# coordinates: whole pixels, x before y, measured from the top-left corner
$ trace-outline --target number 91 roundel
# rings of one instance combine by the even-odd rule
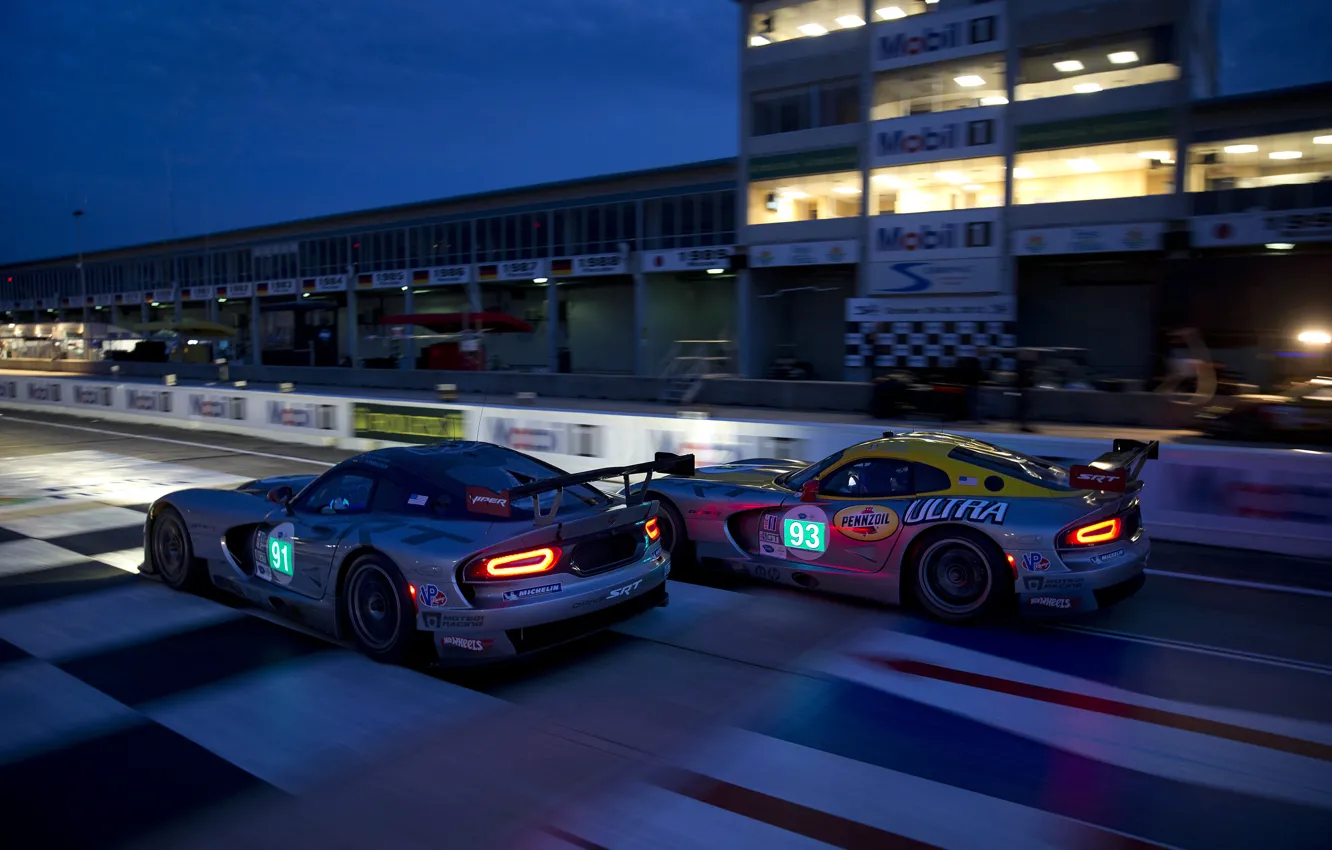
[[[291,584],[294,573],[295,550],[293,545],[294,531],[293,523],[280,523],[265,534],[261,531],[256,536],[256,547],[256,573],[257,577],[283,585]]]

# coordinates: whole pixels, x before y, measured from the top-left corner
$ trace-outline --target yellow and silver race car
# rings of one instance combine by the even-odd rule
[[[754,459],[698,469],[693,477],[661,477],[651,481],[648,498],[659,501],[663,543],[679,569],[681,563],[736,570],[767,581],[898,604],[914,599],[935,618],[954,622],[970,621],[1017,604],[1023,614],[1043,616],[1085,612],[1112,605],[1140,589],[1151,546],[1140,513],[1141,468],[1158,454],[1158,444],[1121,440],[1091,464],[1068,467],[962,436],[936,432],[885,433],[880,438],[849,447],[813,464],[777,459]]]

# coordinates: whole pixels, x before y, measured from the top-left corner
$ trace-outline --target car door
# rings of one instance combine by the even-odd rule
[[[271,514],[262,540],[256,540],[256,576],[310,598],[322,599],[330,586],[334,559],[340,542],[347,533],[367,517],[377,484],[375,476],[365,472],[339,472],[330,473],[312,483],[290,506],[290,512],[280,509]]]

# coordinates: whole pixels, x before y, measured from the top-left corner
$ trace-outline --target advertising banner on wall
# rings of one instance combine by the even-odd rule
[[[821,265],[855,264],[859,262],[859,243],[855,240],[830,241],[750,246],[750,267],[761,268]]]
[[[971,259],[961,258],[945,260],[911,260],[895,262],[877,262],[868,265],[867,293],[873,295],[942,295],[998,293],[1002,290],[1002,260],[997,257]]]
[[[435,286],[465,284],[470,282],[472,268],[469,264],[458,266],[445,266],[413,270],[411,285],[416,286]]]
[[[465,419],[463,410],[442,408],[366,403],[356,402],[353,407],[353,436],[358,438],[406,443],[425,444],[443,441],[465,439]]]
[[[629,270],[627,258],[618,253],[600,254],[551,259],[549,263],[551,277],[561,278],[626,274]]]
[[[846,322],[879,322],[897,320],[905,321],[932,318],[947,320],[954,318],[1005,321],[1013,319],[1016,314],[1015,303],[1012,296],[1000,296],[979,298],[866,298],[846,299]]]
[[[314,291],[319,292],[339,292],[347,290],[347,279],[345,275],[323,275],[313,279],[314,287]],[[311,280],[307,279],[303,281],[303,290]]]
[[[878,121],[874,123],[871,153],[871,167],[880,167],[912,163],[1002,155],[1004,107],[981,107],[970,109]]]
[[[152,300],[161,303],[172,303],[175,299],[175,293],[173,288],[168,287],[166,288],[157,288],[152,291]]]
[[[1084,227],[1027,229],[1014,231],[1012,235],[1012,251],[1017,256],[1030,256],[1148,251],[1161,250],[1166,226],[1163,222],[1150,223],[1099,225]]]
[[[476,279],[481,282],[488,282],[518,280],[534,280],[538,278],[547,277],[547,261],[543,259],[480,264],[476,265]]]
[[[999,256],[1000,214],[998,210],[980,209],[930,213],[879,215],[873,221],[870,259],[875,262],[891,260],[927,260]]]
[[[256,294],[260,296],[293,296],[299,293],[298,281],[294,279],[285,279],[260,282],[255,284]]]
[[[734,246],[716,246],[701,248],[689,248],[661,251],[649,251],[642,254],[644,272],[664,272],[698,270],[704,270],[712,268],[730,268],[730,259],[734,252]]]
[[[870,38],[873,70],[879,71],[1003,51],[1005,47],[1005,11],[1002,4],[985,4],[977,7],[964,7],[953,12],[917,15],[879,22],[873,26]]]
[[[234,299],[250,298],[253,294],[253,284],[248,282],[243,283],[236,283],[228,284],[226,288],[227,298]]]
[[[483,425],[484,440],[522,452],[567,455],[578,457],[603,457],[605,450],[605,435],[602,426],[584,423],[498,417],[486,419]]]
[[[1202,216],[1191,219],[1192,244],[1196,247],[1216,247],[1254,245],[1275,243],[1332,242],[1332,208],[1319,208],[1272,212]]]

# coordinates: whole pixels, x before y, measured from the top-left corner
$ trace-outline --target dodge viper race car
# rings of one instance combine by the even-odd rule
[[[154,573],[174,589],[194,589],[210,583],[270,610],[338,638],[350,636],[364,653],[380,661],[489,661],[534,651],[589,633],[666,602],[670,559],[660,544],[656,502],[610,496],[591,486],[592,482],[652,473],[693,474],[693,455],[658,454],[655,461],[570,475],[519,452],[487,443],[453,442],[429,446],[377,450],[348,459],[318,476],[289,476],[251,481],[233,490],[189,489],[168,494],[151,505],[145,527],[145,572]]]
[[[719,564],[765,580],[898,604],[912,598],[938,619],[957,622],[975,619],[1017,602],[1024,614],[1043,615],[1090,611],[1115,603],[1140,589],[1151,544],[1139,518],[1140,469],[1159,453],[1157,444],[1116,439],[1112,450],[1088,465],[1069,468],[965,437],[935,432],[911,432],[860,443],[813,464],[761,458],[699,469],[692,478],[664,477],[648,483],[648,498],[659,501],[663,544],[678,563]]]

